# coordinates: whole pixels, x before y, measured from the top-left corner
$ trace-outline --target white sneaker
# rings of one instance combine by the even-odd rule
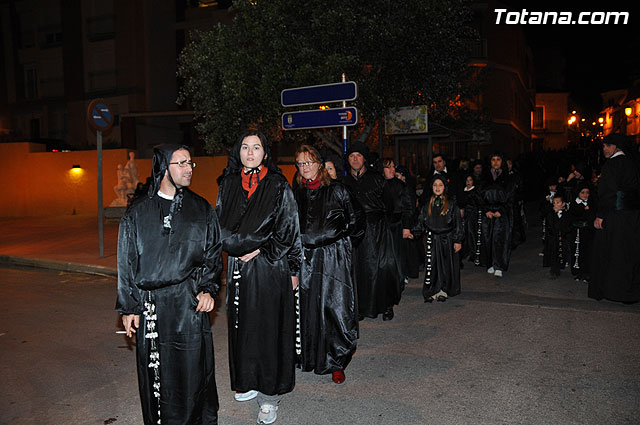
[[[497,277],[502,277],[503,275],[501,270],[495,270],[494,276],[495,275]]]
[[[488,269],[487,272],[487,273],[492,274],[496,273],[495,272],[495,271],[494,267],[492,267]]]
[[[237,391],[234,395],[235,400],[239,402],[242,402],[251,400],[255,398],[258,394],[258,392],[254,390],[250,390],[250,391],[243,393],[237,393]]]
[[[275,422],[277,418],[277,411],[278,407],[270,404],[264,404],[260,407],[260,411],[258,415],[257,422],[259,424],[271,424]]]

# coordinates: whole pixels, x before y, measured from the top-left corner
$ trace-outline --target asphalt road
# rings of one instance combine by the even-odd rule
[[[462,294],[443,303],[423,304],[419,279],[408,284],[393,321],[366,319],[361,323],[361,339],[343,385],[332,384],[330,377],[298,372],[295,391],[283,398],[277,424],[457,424],[638,424],[640,416],[640,304],[628,305],[587,299],[585,283],[573,281],[565,270],[558,280],[549,280],[537,254],[539,241],[531,240],[514,252],[510,269],[501,280],[467,263],[462,273]],[[115,334],[120,320],[114,310],[116,282],[113,278],[41,270],[0,268],[0,425],[141,424],[133,349],[124,336]],[[222,300],[213,318],[221,424],[254,424],[258,408],[255,401],[240,403],[233,401],[228,374],[225,309]]]

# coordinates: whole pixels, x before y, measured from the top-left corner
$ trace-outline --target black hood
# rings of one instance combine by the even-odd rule
[[[350,154],[356,152],[360,153],[364,157],[365,161],[365,166],[371,159],[371,153],[368,148],[364,143],[356,141],[356,142],[350,144],[349,148],[345,154],[345,158],[349,159],[348,158]]]
[[[632,149],[632,145],[631,140],[627,136],[620,134],[614,133],[616,134],[610,134],[603,138],[603,144],[616,145],[620,149],[626,154],[630,154]]]
[[[159,191],[161,182],[164,177],[166,171],[168,170],[172,155],[177,150],[183,149],[189,151],[190,151],[188,146],[168,143],[155,146],[153,149],[154,153],[152,165],[152,180],[149,188],[148,195],[151,198]],[[173,180],[169,173],[169,179],[174,185]]]
[[[433,176],[430,183],[431,191],[433,194],[433,184],[436,180],[440,180],[443,182],[444,186],[444,190],[443,194],[447,196],[449,186],[449,182],[447,180],[442,174],[438,173],[437,173],[433,175]]]
[[[154,153],[152,169],[152,179],[148,194],[149,198],[153,198],[160,188],[161,183],[165,174],[168,169],[173,153],[178,150],[183,149],[190,152],[189,148],[185,145],[173,144],[162,144],[154,147]],[[178,189],[169,173],[169,179],[176,189],[173,199],[171,203],[169,215],[164,218],[163,234],[168,235],[171,230],[172,219],[180,212],[182,204],[183,194],[182,190]]]

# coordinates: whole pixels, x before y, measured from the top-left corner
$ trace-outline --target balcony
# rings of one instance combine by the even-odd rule
[[[43,98],[53,98],[60,97],[64,96],[64,77],[52,77],[54,78],[40,79],[40,85],[41,93]]]
[[[38,44],[41,49],[56,47],[62,45],[62,31],[60,25],[50,25],[48,26],[40,27],[38,30]]]
[[[116,82],[117,72],[114,68],[113,70],[104,70],[89,72],[88,74],[89,92],[96,92],[107,91],[116,89]]]
[[[106,14],[87,18],[87,37],[89,41],[94,42],[112,39],[115,37],[115,15],[111,14]]]

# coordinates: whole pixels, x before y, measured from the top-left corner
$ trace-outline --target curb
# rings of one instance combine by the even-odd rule
[[[67,262],[19,257],[4,255],[0,255],[0,265],[9,265],[40,268],[68,272],[80,273],[113,277],[117,277],[117,270],[113,268],[96,265],[91,265]]]

